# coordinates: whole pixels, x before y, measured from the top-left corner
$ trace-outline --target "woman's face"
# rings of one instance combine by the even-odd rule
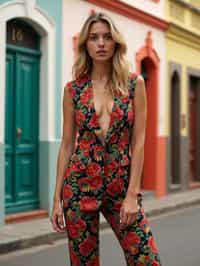
[[[96,22],[91,25],[86,43],[87,50],[91,58],[96,61],[107,61],[112,58],[112,57],[114,53],[116,42],[113,40],[109,25],[107,23],[103,22]]]

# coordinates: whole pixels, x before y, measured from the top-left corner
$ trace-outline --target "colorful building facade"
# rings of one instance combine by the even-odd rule
[[[1,33],[0,54],[0,161],[0,223],[4,223],[12,220],[15,215],[29,212],[30,214],[43,213],[47,215],[51,208],[56,173],[55,166],[58,144],[60,140],[60,131],[61,115],[60,111],[61,99],[61,44],[62,46],[61,37],[62,1],[55,1],[50,4],[45,0],[6,1],[0,0],[0,29]]]
[[[200,7],[197,1],[190,0],[185,1],[167,0],[165,8],[166,19],[169,21],[169,27],[166,33],[166,101],[167,101],[166,110],[167,123],[166,132],[168,136],[167,147],[167,193],[191,189],[200,186],[200,165],[199,161],[200,155],[200,124],[198,120],[199,116],[200,104],[200,33],[199,25],[200,21]]]
[[[81,25],[92,12],[102,11],[111,16],[123,34],[128,47],[128,59],[131,64],[131,72],[142,73],[146,82],[147,104],[148,111],[145,148],[145,157],[142,178],[142,190],[152,192],[157,198],[167,194],[166,147],[168,137],[166,127],[167,122],[166,109],[166,86],[165,82],[166,76],[166,31],[169,25],[165,19],[164,0],[126,0],[122,1],[116,0],[62,0],[51,2],[44,0],[4,1],[0,0],[0,28],[2,35],[0,46],[0,91],[1,95],[0,102],[0,196],[0,223],[4,223],[28,213],[32,215],[50,215],[56,175],[56,166],[58,149],[62,132],[62,101],[64,86],[71,78],[71,69],[74,61],[76,50],[76,44]]]
[[[164,1],[151,1],[153,0],[134,1],[88,0],[84,1],[78,0],[77,1],[69,0],[63,2],[63,86],[71,77],[71,69],[74,59],[74,55],[76,51],[76,43],[80,27],[91,12],[98,12],[102,11],[111,16],[123,34],[128,47],[128,58],[132,67],[131,71],[143,74],[146,82],[146,87],[148,107],[148,111],[145,148],[145,158],[142,179],[142,187],[144,191],[150,191],[157,197],[166,195],[166,173],[165,166],[166,158],[165,144],[166,146],[165,124],[165,84],[163,81],[165,78],[165,34],[168,24],[164,19]],[[74,54],[70,53],[73,49]]]

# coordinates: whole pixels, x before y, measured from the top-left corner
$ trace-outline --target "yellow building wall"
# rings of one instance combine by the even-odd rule
[[[170,24],[169,30],[166,33],[166,99],[167,103],[166,114],[166,135],[170,134],[170,93],[170,73],[169,64],[170,62],[181,65],[180,88],[181,89],[180,94],[181,101],[180,102],[181,106],[180,115],[185,114],[186,116],[186,124],[185,128],[181,128],[180,131],[181,136],[188,136],[188,118],[188,83],[187,68],[192,68],[200,71],[200,29],[195,28],[194,17],[196,18],[196,22],[200,21],[200,12],[198,13],[193,11],[187,7],[179,4],[176,0],[172,1],[165,1],[165,11],[166,17]],[[177,8],[177,11],[172,11],[172,7]],[[190,0],[186,2],[191,3]],[[183,15],[183,18],[180,16]]]
[[[181,89],[180,93],[181,101],[181,114],[185,114],[186,116],[186,127],[180,130],[182,131],[180,132],[182,136],[186,136],[187,134],[188,118],[188,85],[187,68],[190,67],[195,69],[200,70],[200,48],[199,46],[199,50],[187,46],[169,39],[166,39],[166,58],[167,62],[166,69],[166,98],[167,104],[166,117],[168,117],[167,121],[168,121],[166,129],[166,135],[169,135],[170,126],[169,123],[170,123],[169,118],[170,111],[169,109],[170,105],[169,101],[170,97],[170,77],[169,62],[180,64],[182,69],[181,74],[180,80],[181,84]]]

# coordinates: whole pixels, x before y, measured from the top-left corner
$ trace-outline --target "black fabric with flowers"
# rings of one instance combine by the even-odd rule
[[[141,201],[142,194],[138,194],[138,202],[140,207],[138,212],[136,221],[131,225],[127,226],[124,230],[119,230],[119,215],[122,202],[125,197],[129,182],[131,157],[130,148],[132,129],[134,122],[135,115],[134,110],[134,92],[136,81],[136,76],[129,78],[129,96],[116,95],[114,99],[114,103],[110,118],[109,125],[106,136],[102,137],[100,124],[94,105],[91,77],[87,74],[81,78],[67,83],[66,87],[69,91],[72,97],[75,110],[75,118],[78,129],[78,136],[75,150],[71,156],[69,161],[65,168],[62,195],[63,208],[69,240],[70,260],[72,266],[85,266],[99,265],[99,211],[103,214],[115,233],[120,242],[125,254],[127,265],[148,266],[157,266],[161,264],[158,252],[148,219],[146,217]]]

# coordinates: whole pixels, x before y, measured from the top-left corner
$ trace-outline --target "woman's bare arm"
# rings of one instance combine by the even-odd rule
[[[144,79],[140,76],[136,79],[136,84],[133,102],[134,108],[135,118],[134,125],[132,130],[131,149],[131,166],[129,184],[128,189],[126,193],[126,196],[120,209],[120,227],[123,228],[128,225],[133,223],[135,220],[137,215],[139,204],[137,195],[140,191],[141,181],[141,176],[143,167],[144,155],[145,130],[146,126],[146,115],[147,111],[146,102],[146,95]]]
[[[64,90],[63,103],[63,132],[59,149],[57,161],[57,168],[56,183],[54,195],[54,202],[59,202],[61,199],[61,193],[63,181],[64,169],[68,162],[73,151],[75,144],[76,133],[75,116],[74,106],[72,96],[70,92],[69,83],[65,86]]]
[[[136,196],[140,191],[141,179],[142,172],[144,159],[144,150],[145,136],[146,126],[147,110],[147,106],[146,93],[145,84],[144,80],[142,76],[140,76],[137,78],[134,97],[133,102],[134,100],[134,106],[135,118],[133,130],[132,134],[131,149],[131,167],[129,185],[127,193],[128,194],[132,196]]]

